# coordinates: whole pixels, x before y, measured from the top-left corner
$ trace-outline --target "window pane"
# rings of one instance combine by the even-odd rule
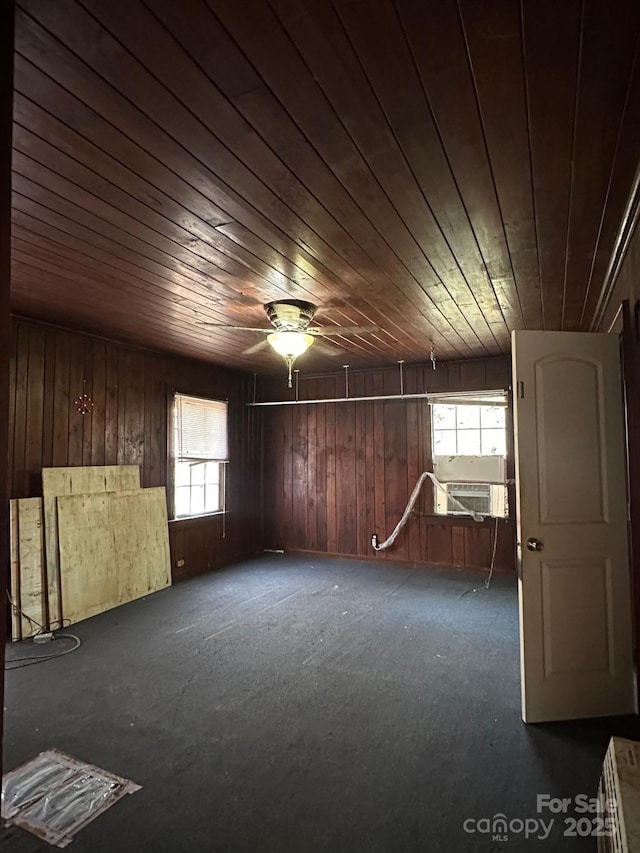
[[[482,429],[482,455],[506,455],[505,429]]]
[[[210,400],[175,394],[176,428],[176,451],[179,458],[199,458],[226,459],[228,451],[227,444],[227,402]]]
[[[213,485],[219,483],[220,475],[220,464],[216,462],[208,462],[205,467],[205,482],[207,486]]]
[[[200,463],[198,464],[191,464],[191,482],[192,486],[200,485],[204,485],[205,475],[205,465]]]
[[[205,491],[204,486],[198,486],[191,489],[191,514],[194,515],[204,513],[205,509]]]
[[[458,455],[480,455],[481,446],[479,429],[458,430]]]
[[[434,438],[433,455],[439,456],[454,455],[456,454],[456,435],[455,430],[434,430]]]
[[[505,424],[505,408],[501,407],[481,407],[482,429],[489,428],[504,428]]]
[[[433,404],[433,424],[435,429],[454,429],[456,425],[456,407],[439,404]]]
[[[480,407],[476,406],[457,406],[457,425],[458,429],[476,429],[480,427]]]
[[[187,462],[176,462],[175,469],[175,484],[176,488],[183,486],[190,486],[190,464]]]
[[[185,516],[191,514],[190,507],[190,489],[188,486],[175,488],[175,516]]]
[[[215,512],[221,509],[220,502],[220,494],[219,485],[207,486],[205,492],[205,512]]]

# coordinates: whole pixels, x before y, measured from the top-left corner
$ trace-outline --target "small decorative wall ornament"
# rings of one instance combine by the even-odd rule
[[[74,403],[79,413],[83,416],[87,414],[90,414],[94,406],[94,402],[85,392],[75,399]],[[86,383],[85,379],[83,382],[83,388]]]

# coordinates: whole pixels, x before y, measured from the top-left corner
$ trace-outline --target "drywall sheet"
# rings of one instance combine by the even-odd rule
[[[171,584],[166,497],[164,487],[119,492],[61,496],[57,498],[58,528],[62,607],[66,621],[76,622],[163,588]]]
[[[10,500],[11,577],[12,619],[12,638],[18,640],[30,637],[37,633],[47,622],[46,603],[46,581],[44,557],[44,539],[43,506],[41,497]]]
[[[42,470],[45,535],[46,569],[49,617],[53,627],[61,627],[63,618],[62,605],[59,592],[60,584],[58,553],[57,511],[56,500],[59,496],[75,494],[87,494],[140,489],[140,474],[138,466],[129,466],[97,466],[46,468]]]

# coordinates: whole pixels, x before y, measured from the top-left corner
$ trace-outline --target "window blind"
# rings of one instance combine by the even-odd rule
[[[176,459],[181,460],[199,460],[228,461],[227,414],[227,402],[202,399],[181,394],[175,394],[176,416]]]

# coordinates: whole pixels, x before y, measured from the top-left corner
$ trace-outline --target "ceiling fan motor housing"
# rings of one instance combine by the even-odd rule
[[[265,304],[264,307],[268,317],[274,328],[278,330],[305,330],[313,318],[317,307],[312,303],[301,300],[277,300]]]

